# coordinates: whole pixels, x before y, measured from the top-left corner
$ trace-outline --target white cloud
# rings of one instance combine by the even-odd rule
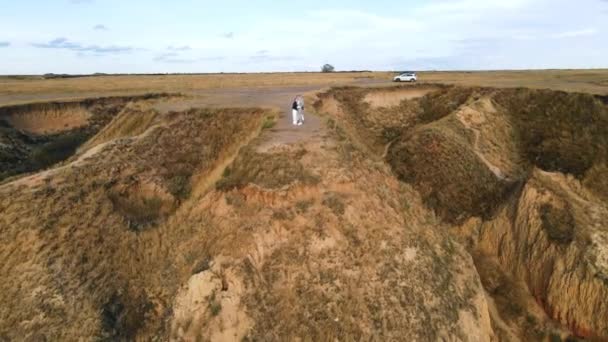
[[[501,0],[442,0],[440,1],[430,1],[424,6],[420,12],[428,14],[432,13],[437,14],[442,14],[453,15],[457,13],[468,13],[468,14],[481,12],[494,11],[514,10],[523,8],[530,3],[530,0],[511,0],[507,1]]]
[[[597,31],[598,30],[589,28],[587,29],[568,31],[562,32],[552,35],[553,38],[572,38],[584,36],[588,36],[593,35],[597,33]]]
[[[307,3],[299,4],[299,11],[259,12],[252,19],[230,10],[233,16],[223,24],[205,26],[204,14],[197,22],[185,22],[167,26],[147,26],[132,17],[113,17],[104,21],[113,29],[102,34],[71,28],[67,23],[63,30],[55,28],[51,32],[16,21],[10,27],[0,21],[0,31],[7,32],[3,38],[17,44],[0,54],[0,65],[9,60],[25,69],[37,59],[40,66],[61,64],[67,69],[78,67],[84,69],[93,67],[65,57],[68,52],[101,49],[105,52],[98,65],[113,58],[110,49],[133,48],[128,54],[122,52],[116,70],[100,70],[130,72],[125,68],[135,66],[140,70],[158,71],[159,65],[176,68],[167,71],[265,71],[318,70],[323,63],[333,63],[338,70],[353,69],[490,69],[544,67],[607,67],[608,48],[602,38],[608,30],[608,20],[603,12],[608,8],[608,2],[596,0],[504,0],[423,0],[394,2],[387,11],[385,3],[378,3],[377,11],[353,4],[340,8],[323,7],[319,8]],[[27,51],[32,45],[47,48],[42,59],[39,51]],[[144,21],[154,23],[161,19],[148,14]],[[45,57],[52,53],[63,53],[57,61]],[[104,5],[100,0],[89,6],[71,6],[79,8]],[[68,35],[72,40],[59,41],[51,39]],[[153,12],[163,13],[160,9],[154,8]],[[29,54],[29,59],[20,58]]]
[[[171,46],[167,47],[167,50],[172,51],[188,51],[193,49],[188,45],[184,45],[182,46]]]

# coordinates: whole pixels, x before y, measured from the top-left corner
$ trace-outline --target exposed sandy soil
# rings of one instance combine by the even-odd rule
[[[83,107],[76,107],[67,110],[53,111],[28,112],[27,114],[18,115],[12,115],[5,118],[7,122],[16,128],[30,133],[41,134],[57,133],[63,131],[81,127],[86,125],[90,115]]]

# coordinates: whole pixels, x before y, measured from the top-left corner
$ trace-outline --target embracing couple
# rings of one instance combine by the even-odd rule
[[[302,125],[304,121],[304,100],[303,96],[299,95],[297,95],[294,99],[292,105],[292,111],[293,125]]]

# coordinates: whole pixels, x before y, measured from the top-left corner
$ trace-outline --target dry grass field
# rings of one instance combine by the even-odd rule
[[[390,79],[390,73],[382,73],[362,72],[360,73],[333,73],[329,74],[315,73],[220,74],[196,75],[175,75],[159,76],[155,75],[137,76],[95,76],[89,77],[46,79],[39,77],[14,78],[10,77],[0,77],[0,104],[18,103],[51,99],[61,99],[76,98],[85,96],[90,97],[101,95],[124,95],[148,93],[168,92],[172,93],[181,92],[187,93],[214,89],[280,87],[305,86],[316,86],[321,87],[373,80],[381,80]]]
[[[590,70],[533,70],[511,71],[486,71],[464,72],[420,72],[420,79],[425,82],[451,84],[469,86],[506,87],[523,87],[541,89],[551,89],[572,92],[579,92],[603,95],[608,95],[608,69],[592,69]]]
[[[376,85],[384,86],[389,84],[395,73],[387,72],[347,72],[345,73],[280,73],[236,74],[122,76],[98,76],[61,79],[45,79],[41,77],[0,77],[0,105],[59,99],[69,99],[87,97],[118,95],[132,95],[148,93],[170,92],[193,93],[211,90],[242,88],[280,88],[302,86],[323,87],[353,84]],[[582,92],[603,95],[608,95],[608,69],[598,69],[596,70],[550,70],[528,71],[487,71],[465,72],[419,72],[420,83],[439,83],[472,86],[545,88],[574,92]]]

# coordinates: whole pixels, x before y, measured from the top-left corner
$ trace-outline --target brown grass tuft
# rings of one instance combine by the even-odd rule
[[[525,156],[530,163],[544,170],[573,174],[580,178],[597,162],[608,158],[608,108],[592,95],[560,92],[545,90],[513,89],[500,91],[494,97],[498,104],[506,108],[516,125],[524,150]]]
[[[224,177],[215,185],[217,189],[226,191],[235,188],[240,188],[248,184],[255,184],[268,189],[278,189],[296,182],[307,185],[314,185],[319,182],[319,178],[304,168],[298,160],[297,153],[258,153],[251,149],[243,149],[233,164],[226,169],[224,173]]]
[[[575,224],[574,219],[568,207],[562,208],[557,208],[550,204],[545,203],[540,208],[540,217],[542,221],[542,227],[548,235],[549,239],[560,244],[569,244],[573,240],[575,232]]]
[[[452,222],[459,222],[471,216],[478,216],[489,218],[510,189],[510,184],[497,178],[485,164],[480,160],[464,137],[455,134],[439,125],[435,125],[419,129],[398,143],[393,145],[389,151],[387,161],[392,167],[394,171],[403,181],[414,184],[424,198],[427,205],[432,208],[443,218]]]

